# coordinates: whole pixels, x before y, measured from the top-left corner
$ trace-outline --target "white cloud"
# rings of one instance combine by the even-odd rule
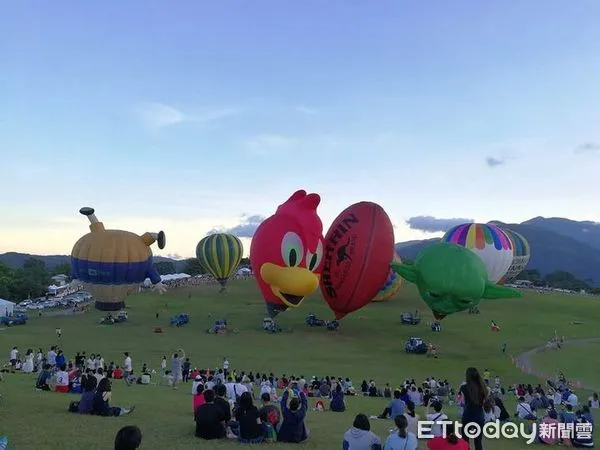
[[[194,115],[186,113],[169,105],[161,103],[145,103],[138,106],[135,111],[140,121],[150,128],[162,128],[186,122],[207,123],[217,121],[231,116],[240,112],[237,108],[223,108],[204,111]]]
[[[246,141],[245,146],[256,154],[264,156],[268,155],[275,151],[283,151],[292,148],[297,142],[295,139],[277,134],[262,134],[253,137]]]
[[[219,228],[215,228],[209,231],[208,234],[223,233],[229,233],[241,238],[251,238],[254,234],[259,225],[265,220],[265,216],[259,215],[243,215],[241,219],[240,223],[232,227],[228,228],[221,227]]]

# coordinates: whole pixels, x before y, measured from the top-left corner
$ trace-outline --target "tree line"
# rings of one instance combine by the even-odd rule
[[[28,298],[37,298],[45,295],[49,286],[52,282],[52,277],[59,274],[71,276],[71,267],[69,263],[62,263],[51,269],[47,268],[43,260],[36,258],[28,258],[21,268],[15,269],[11,268],[5,262],[0,262],[0,298],[18,302]],[[533,269],[522,272],[516,279],[531,281],[535,287],[547,287],[579,291],[583,290],[595,295],[600,295],[600,287],[593,287],[591,283],[578,279],[570,273],[565,271],[556,271],[542,276],[538,270]],[[159,261],[154,264],[159,274],[163,275],[182,272],[195,276],[207,273],[196,258],[190,258],[181,262],[165,261]],[[250,262],[248,258],[243,258],[239,266],[249,266]]]

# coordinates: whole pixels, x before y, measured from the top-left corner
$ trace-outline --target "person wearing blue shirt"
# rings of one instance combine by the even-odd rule
[[[343,393],[341,385],[338,383],[335,389],[331,395],[330,410],[334,412],[344,412],[345,410],[344,393]]]
[[[405,411],[406,405],[405,401],[401,399],[401,391],[395,390],[393,394],[394,399],[390,401],[388,405],[384,411],[378,418],[385,419],[389,416],[393,419],[399,415],[403,415]]]
[[[384,450],[417,450],[418,446],[418,442],[416,436],[412,433],[407,431],[408,423],[407,418],[403,415],[397,415],[394,420],[397,428],[398,428],[397,432],[391,433],[384,445]]]

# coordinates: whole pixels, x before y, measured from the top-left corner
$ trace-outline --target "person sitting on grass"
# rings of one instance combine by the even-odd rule
[[[267,440],[275,440],[277,431],[281,418],[281,413],[277,407],[271,403],[270,393],[263,393],[261,397],[262,402],[262,406],[259,411],[261,420],[263,424],[267,427]]]
[[[342,386],[338,383],[333,391],[332,391],[331,395],[330,410],[334,412],[344,412],[346,408],[345,409],[344,394],[342,388]]]
[[[227,398],[227,390],[225,385],[221,383],[216,385],[214,390],[215,394],[215,398],[214,402],[221,410],[225,418],[226,430],[226,437],[234,439],[236,437],[231,430],[230,425],[232,416],[231,415],[231,405]]]
[[[431,429],[431,435],[435,437],[442,436],[443,432],[442,426],[439,422],[448,420],[448,416],[443,412],[443,404],[439,401],[435,401],[430,404],[431,412],[426,416],[428,421],[434,422]]]
[[[406,417],[403,414],[395,416],[394,421],[397,428],[397,431],[391,434],[385,442],[384,450],[417,450],[418,446],[418,442],[415,435],[407,431],[408,423]]]
[[[517,406],[515,416],[522,420],[535,420],[536,416],[529,403],[525,399],[524,397],[519,397]]]
[[[112,393],[112,388],[110,380],[107,378],[103,378],[99,383],[94,396],[92,412],[93,414],[103,416],[121,416],[129,414],[135,410],[135,405],[128,409],[119,407],[114,407],[110,406],[110,402]]]
[[[344,434],[342,446],[342,450],[381,450],[382,446],[380,438],[372,432],[370,430],[370,424],[369,420],[365,414],[358,414],[355,418],[352,427]]]
[[[231,425],[232,430],[238,437],[239,443],[253,444],[262,443],[265,439],[266,431],[262,424],[259,411],[257,407],[253,405],[252,396],[249,392],[243,392],[240,396],[237,408],[235,410],[235,422],[237,426],[235,427]]]
[[[203,405],[205,403],[204,390],[204,385],[202,384],[198,384],[196,388],[196,393],[193,397],[193,411],[195,412],[199,406]]]
[[[288,405],[288,401],[290,394],[289,388],[283,394],[281,401],[281,408],[283,419],[278,434],[277,439],[279,442],[298,443],[302,442],[308,439],[309,435],[309,431],[305,423],[305,419],[308,406],[307,397],[301,392],[299,397],[294,397],[290,400]]]
[[[465,441],[457,436],[454,427],[454,423],[447,424],[445,436],[441,435],[428,440],[427,445],[428,450],[469,450],[469,444]]]
[[[121,367],[117,365],[114,369],[112,373],[112,378],[116,379],[116,380],[124,378],[123,377],[123,371]]]
[[[548,409],[547,414],[544,416],[539,424],[537,424],[537,439],[538,443],[548,445],[556,445],[558,442],[558,425],[559,421],[557,412],[553,409]],[[540,424],[543,424],[546,431],[542,432]]]
[[[36,384],[36,389],[47,391],[51,390],[49,383],[52,376],[50,364],[45,364],[43,368],[38,377]]]
[[[95,392],[97,385],[97,381],[96,377],[92,376],[82,376],[81,381],[82,389],[83,391],[77,407],[77,412],[81,414],[89,414],[93,411]]]
[[[203,393],[204,395],[205,403],[199,407],[195,412],[195,419],[196,425],[195,436],[202,439],[209,440],[222,439],[226,437],[226,416],[221,406],[216,404],[215,403],[215,392],[212,390],[207,390]]]
[[[402,394],[400,390],[395,390],[393,394],[394,398],[389,402],[388,406],[384,409],[383,413],[378,417],[381,419],[387,419],[389,415],[394,420],[396,416],[404,414],[406,406],[406,404],[401,398]]]
[[[166,371],[161,380],[161,386],[173,387],[174,385],[174,377],[171,372],[170,370],[166,370]]]
[[[418,433],[418,429],[419,415],[415,411],[415,403],[409,400],[406,404],[406,410],[404,414],[407,420],[408,425],[407,428],[408,431],[416,435]]]
[[[56,384],[55,391],[61,393],[69,393],[69,376],[66,370],[66,365],[62,364],[59,368],[55,375]]]
[[[114,450],[137,450],[141,445],[142,437],[142,433],[140,429],[136,426],[125,426],[118,431],[115,437]]]
[[[575,431],[574,435],[571,440],[573,447],[580,448],[594,448],[593,435],[593,420],[588,419],[591,417],[588,408],[587,415],[583,410],[577,412],[577,421],[575,424]],[[586,405],[584,408],[588,407]]]

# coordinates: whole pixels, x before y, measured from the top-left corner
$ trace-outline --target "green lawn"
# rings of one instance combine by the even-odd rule
[[[562,370],[568,380],[579,381],[583,385],[594,387],[600,387],[600,378],[599,367],[595,360],[600,352],[600,343],[594,342],[579,346],[567,346],[560,350],[553,349],[536,354],[532,359],[534,366],[541,370],[556,371],[556,367]]]
[[[145,362],[158,369],[161,357],[183,347],[197,367],[217,366],[225,355],[237,370],[294,374],[351,376],[356,386],[365,378],[397,384],[405,378],[443,377],[458,385],[466,367],[473,365],[499,375],[504,382],[537,382],[513,366],[509,355],[540,345],[556,331],[568,338],[599,336],[596,324],[600,321],[600,301],[588,298],[527,294],[524,299],[488,301],[481,305],[481,315],[456,314],[444,320],[442,333],[432,333],[426,323],[432,319],[412,287],[403,287],[397,297],[388,303],[374,304],[343,319],[339,332],[331,333],[323,329],[308,329],[304,324],[305,315],[311,310],[325,320],[332,316],[318,295],[308,300],[298,309],[280,315],[281,326],[292,330],[275,336],[262,332],[263,302],[252,280],[231,283],[229,295],[218,295],[214,286],[174,291],[162,296],[146,294],[128,298],[130,322],[111,327],[97,325],[102,313],[94,311],[84,315],[32,318],[28,325],[0,331],[0,341],[6,356],[13,345],[18,345],[23,354],[27,348],[48,347],[56,342],[55,327],[63,328],[62,347],[70,358],[79,350],[102,354],[106,361],[122,362],[122,351],[130,351],[137,369]],[[193,436],[194,426],[191,408],[191,395],[187,386],[178,391],[155,386],[126,386],[116,382],[112,401],[116,405],[137,405],[134,415],[124,418],[85,417],[66,413],[68,401],[77,397],[34,391],[34,376],[7,374],[0,388],[3,398],[0,404],[0,434],[8,434],[12,449],[26,450],[110,449],[114,434],[124,424],[138,424],[144,433],[143,449],[182,449],[197,446],[208,449],[237,448],[235,443],[201,443]],[[384,399],[348,398],[348,413],[308,413],[308,423],[313,435],[304,448],[336,449],[341,447],[341,435],[351,424],[355,413],[378,414],[385,405]],[[440,358],[435,360],[420,356],[406,355],[403,350],[404,340],[411,336],[419,336],[438,344]],[[238,332],[223,336],[204,333],[210,322],[224,316]],[[423,324],[414,327],[399,325],[401,312],[417,310],[424,314]],[[182,329],[167,326],[170,314],[187,311],[191,316],[190,324]],[[522,441],[486,442],[486,449],[510,450],[528,447]],[[598,373],[600,365],[597,359],[588,358],[582,377]],[[386,437],[392,423],[373,421],[373,430]],[[502,327],[501,332],[493,333],[488,329],[492,318]],[[154,326],[165,326],[165,334],[153,334]],[[502,355],[501,346],[505,341],[508,346],[507,355]],[[571,326],[571,321],[583,321],[583,325]],[[282,449],[296,446],[273,445]],[[160,320],[154,317],[159,310]]]

